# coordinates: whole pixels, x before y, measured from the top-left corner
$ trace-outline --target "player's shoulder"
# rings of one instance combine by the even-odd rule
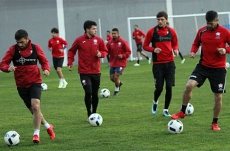
[[[76,37],[75,41],[77,41],[87,39],[86,35],[82,34],[84,35],[81,35],[77,37]]]
[[[229,32],[229,29],[221,25],[220,26],[219,24],[218,29],[224,31],[225,32]]]
[[[156,27],[153,27],[151,28],[146,32],[149,33],[153,33]]]
[[[204,26],[200,28],[199,27],[198,32],[199,32],[207,30],[207,26]]]
[[[32,45],[34,45],[37,51],[38,49],[38,51],[42,50],[42,48],[39,44],[33,43],[31,43],[31,46],[33,49]]]
[[[127,44],[128,42],[128,41],[120,37],[119,39],[119,43],[120,42],[124,44]]]
[[[94,36],[94,40],[95,39],[100,42],[103,42],[104,44],[104,40],[100,37],[98,36]]]

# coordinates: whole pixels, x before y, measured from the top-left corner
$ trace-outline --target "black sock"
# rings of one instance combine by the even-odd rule
[[[138,65],[140,61],[141,60],[137,60]]]
[[[213,116],[213,120],[212,123],[216,123],[217,125],[218,119],[219,118],[214,117]]]
[[[154,104],[153,107],[153,109],[155,112],[158,104]]]
[[[185,111],[187,107],[187,105],[182,104],[181,110],[185,115]]]
[[[149,60],[149,57],[147,56],[146,55],[146,59]]]

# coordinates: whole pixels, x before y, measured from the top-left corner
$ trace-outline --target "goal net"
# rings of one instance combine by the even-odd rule
[[[199,28],[206,25],[205,17],[205,13],[201,14],[194,14],[176,15],[168,16],[170,25],[176,30],[179,42],[179,48],[182,55],[188,55],[192,44],[197,32]],[[128,38],[130,47],[132,51],[132,52],[129,59],[132,61],[136,57],[136,53],[132,53],[136,51],[136,46],[135,42],[132,38],[132,34],[134,25],[138,25],[139,29],[143,31],[145,34],[151,28],[155,27],[157,25],[156,16],[148,16],[144,17],[129,17],[127,18],[128,32]],[[230,12],[218,12],[219,22],[219,24],[224,26],[230,30]],[[150,57],[152,55],[148,52],[149,54]],[[172,23],[171,25],[170,21],[171,19]],[[228,56],[229,60],[230,62],[230,56],[229,58]],[[200,53],[199,51],[198,54]]]

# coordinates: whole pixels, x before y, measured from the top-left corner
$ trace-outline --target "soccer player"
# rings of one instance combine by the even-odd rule
[[[66,49],[68,45],[67,41],[66,41],[57,34],[59,34],[59,30],[56,28],[52,28],[51,30],[52,36],[53,37],[49,39],[48,44],[48,49],[52,52],[53,60],[53,65],[59,78],[59,84],[58,88],[66,88],[66,87],[68,83],[66,81],[62,72],[62,68],[64,59],[64,49]]]
[[[158,99],[163,91],[164,81],[166,82],[165,90],[166,89],[165,99],[165,103],[163,113],[163,115],[167,117],[172,116],[168,113],[168,109],[171,101],[172,95],[172,88],[175,84],[175,66],[173,52],[174,54],[178,55],[178,41],[176,33],[174,29],[170,27],[167,26],[168,15],[166,12],[162,11],[156,15],[158,25],[153,28],[152,28],[147,32],[146,37],[144,41],[144,47],[143,45],[144,50],[149,51],[147,52],[152,52],[153,65],[152,70],[154,78],[155,85],[154,98],[152,108],[152,114],[157,114],[157,111]],[[151,47],[149,44],[152,43]]]
[[[137,48],[137,63],[134,64],[134,66],[140,66],[140,55],[142,55],[147,59],[149,64],[151,64],[151,58],[148,57],[147,54],[144,53],[142,49],[142,39],[145,38],[145,34],[143,33],[144,32],[138,29],[138,25],[134,25],[133,38],[135,40]]]
[[[17,44],[13,45],[8,49],[3,58],[0,64],[0,69],[4,72],[14,72],[14,76],[17,88],[18,93],[33,116],[34,132],[32,140],[35,144],[40,142],[40,124],[44,125],[51,139],[55,139],[55,134],[53,130],[53,126],[46,121],[41,112],[40,107],[41,89],[42,77],[40,73],[40,70],[37,64],[38,60],[41,65],[42,70],[44,75],[48,76],[50,72],[49,62],[40,46],[36,44],[33,44],[28,36],[28,34],[25,30],[21,29],[15,33],[15,39]],[[13,65],[10,65],[12,61]]]
[[[85,21],[83,26],[85,31],[85,33],[81,36],[77,37],[71,47],[68,51],[68,68],[71,72],[71,70],[76,52],[78,52],[78,72],[80,75],[80,81],[85,92],[85,96],[84,99],[87,111],[88,117],[93,113],[96,113],[99,100],[98,96],[98,92],[100,85],[100,79],[101,75],[100,68],[100,58],[104,58],[107,55],[108,51],[103,40],[100,37],[96,36],[97,30],[97,26],[96,22],[88,20],[86,21]],[[91,108],[92,105],[92,110]]]
[[[115,96],[118,95],[120,88],[121,87],[123,83],[119,80],[120,74],[121,76],[127,63],[127,59],[128,59],[131,53],[130,46],[129,48],[128,42],[122,39],[119,34],[119,30],[117,28],[113,28],[112,31],[112,37],[114,38],[107,43],[108,52],[110,55],[110,80],[115,83],[115,89],[114,94]]]
[[[183,94],[181,110],[177,113],[171,116],[171,118],[176,119],[185,117],[185,112],[188,103],[192,97],[192,91],[196,86],[201,87],[204,83],[207,78],[209,80],[211,89],[214,95],[214,106],[212,123],[211,128],[216,131],[220,130],[217,122],[218,122],[219,115],[221,111],[222,105],[222,94],[225,93],[226,75],[225,62],[226,64],[226,53],[230,53],[230,47],[226,47],[226,43],[230,44],[230,35],[229,30],[218,24],[219,18],[218,20],[218,15],[216,11],[211,10],[207,12],[205,17],[207,25],[199,29],[197,33],[194,41],[191,48],[190,53],[190,58],[194,58],[197,52],[199,47],[201,46],[201,51],[200,60],[191,74],[187,83]]]

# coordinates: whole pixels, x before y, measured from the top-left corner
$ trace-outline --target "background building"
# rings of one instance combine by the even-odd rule
[[[128,23],[127,18],[130,17],[136,17],[155,16],[158,12],[163,10],[169,13],[169,15],[203,14],[204,14],[209,10],[214,10],[218,12],[230,12],[230,0],[224,0],[163,0],[103,0],[46,0],[0,0],[0,19],[1,17],[0,26],[1,27],[0,34],[0,39],[1,43],[0,48],[0,56],[1,58],[10,45],[15,44],[14,35],[18,29],[23,29],[27,30],[33,43],[37,43],[41,45],[45,52],[49,60],[52,60],[51,55],[47,48],[47,44],[48,40],[51,36],[50,30],[54,27],[58,27],[60,31],[60,36],[65,38],[68,42],[70,46],[76,37],[84,33],[83,24],[85,20],[93,20],[97,22],[98,26],[98,35],[105,39],[106,39],[106,31],[115,27],[119,29],[121,37],[129,41]],[[170,23],[176,30],[178,34],[180,49],[183,55],[188,55],[190,50],[191,45],[196,33],[197,29],[206,24],[204,16],[197,16],[195,17],[184,17],[169,19]],[[152,27],[156,26],[156,19],[141,19],[137,20],[130,20],[130,29],[133,31],[133,25],[137,24],[141,30],[145,32]],[[218,15],[220,19],[219,23],[228,26],[229,24],[229,14]],[[133,40],[130,44],[135,52],[136,47]],[[74,64],[78,64],[76,60]],[[135,58],[135,53],[132,54]],[[107,61],[105,59],[101,61]]]

